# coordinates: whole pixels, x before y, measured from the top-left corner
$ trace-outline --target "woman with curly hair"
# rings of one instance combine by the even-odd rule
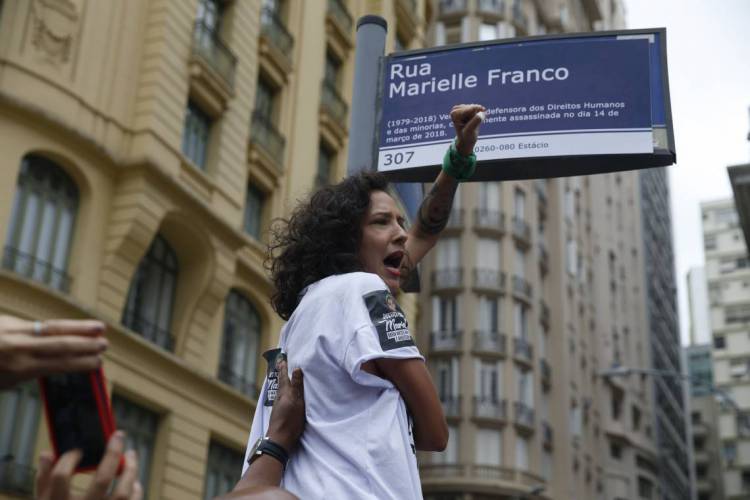
[[[473,151],[485,109],[478,105],[458,105],[450,111],[457,138],[446,153],[443,168],[421,205],[414,226],[407,230],[404,217],[388,190],[388,182],[378,173],[363,173],[346,178],[337,185],[323,187],[295,209],[287,222],[274,231],[268,263],[275,288],[271,303],[278,314],[288,321],[280,334],[279,349],[268,355],[269,369],[252,423],[245,468],[261,455],[273,456],[285,466],[282,486],[304,499],[422,499],[415,450],[442,451],[448,443],[448,428],[434,384],[410,333],[407,320],[394,298],[414,267],[434,245],[447,222],[458,182],[471,176],[477,163]],[[276,358],[287,358],[289,372],[300,366],[305,374],[306,429],[290,460],[289,453],[296,443],[283,442],[268,424],[277,386],[277,372],[273,368]]]

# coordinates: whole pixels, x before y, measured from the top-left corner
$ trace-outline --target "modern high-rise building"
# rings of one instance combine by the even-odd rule
[[[730,398],[733,403],[725,401],[718,410],[718,423],[720,443],[723,489],[727,499],[747,498],[750,488],[750,420],[747,416],[750,412],[750,339],[747,334],[750,323],[750,267],[747,250],[734,200],[727,199],[702,203],[701,207],[706,274],[709,298],[713,348],[712,354],[714,383],[721,392]]]
[[[676,286],[667,169],[661,168],[641,171],[641,205],[643,225],[642,244],[644,257],[647,316],[647,324],[651,354],[651,368],[675,374],[683,374],[682,367],[676,297]],[[678,376],[652,376],[654,404],[654,432],[659,451],[659,477],[663,498],[677,500],[693,497],[693,487],[688,422],[686,418],[686,385]]]
[[[95,317],[106,321],[110,346],[104,362],[117,420],[141,456],[140,476],[149,499],[211,499],[233,485],[241,469],[248,428],[265,368],[259,353],[276,345],[281,322],[269,305],[271,286],[263,267],[265,235],[272,218],[283,216],[309,189],[341,178],[346,171],[348,110],[350,106],[356,19],[365,14],[379,14],[389,22],[388,49],[424,46],[427,23],[435,15],[432,1],[309,0],[131,0],[114,2],[77,0],[5,0],[0,3],[0,221],[3,260],[0,269],[0,313],[30,318]],[[36,459],[41,449],[50,449],[35,383],[0,394],[0,498],[30,498]],[[400,298],[411,317],[415,317],[415,296]]]

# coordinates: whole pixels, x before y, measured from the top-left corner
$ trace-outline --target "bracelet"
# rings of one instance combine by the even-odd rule
[[[467,156],[462,155],[457,151],[454,139],[451,143],[444,157],[442,165],[442,170],[455,179],[460,182],[470,179],[476,170],[476,156],[473,152]]]

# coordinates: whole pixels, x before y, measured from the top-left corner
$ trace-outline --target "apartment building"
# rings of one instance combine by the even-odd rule
[[[687,370],[690,380],[690,412],[694,459],[693,464],[696,481],[697,500],[724,500],[720,450],[720,444],[718,431],[719,411],[718,396],[713,387],[712,350],[712,344],[693,344],[684,348]]]
[[[614,365],[649,369],[653,363],[646,267],[650,254],[646,244],[644,221],[651,214],[642,211],[644,186],[653,189],[638,172],[520,182],[462,184],[447,231],[424,269],[425,284],[420,301],[420,332],[431,332],[422,342],[450,424],[451,436],[447,452],[423,457],[421,467],[425,498],[445,499],[534,498],[684,498],[684,485],[661,484],[663,456],[656,445],[657,427],[653,381],[645,377],[620,378],[599,376],[601,371]],[[437,44],[557,32],[623,28],[622,5],[618,2],[511,2],[478,0],[474,2],[439,1],[435,34]]]
[[[750,427],[747,416],[750,409],[750,399],[747,394],[750,387],[750,343],[748,335],[750,320],[750,275],[748,271],[747,228],[746,194],[747,187],[743,178],[749,166],[742,165],[728,168],[736,198],[701,203],[705,260],[710,308],[710,319],[713,338],[713,365],[714,383],[734,402],[721,404],[718,415],[724,493],[727,499],[746,498],[750,490]]]
[[[238,477],[250,420],[265,369],[259,353],[276,344],[282,323],[269,306],[271,285],[262,266],[268,226],[313,187],[340,179],[346,171],[348,110],[351,98],[355,20],[363,14],[379,14],[389,22],[388,48],[422,47],[433,6],[425,0],[384,2],[364,0],[132,0],[117,2],[87,2],[83,0],[5,0],[0,3],[0,228],[3,252],[0,274],[0,313],[30,318],[93,317],[105,320],[110,344],[104,365],[118,423],[141,456],[140,476],[149,499],[184,499],[211,498],[229,488]],[[0,394],[0,498],[31,498],[35,462],[40,450],[50,448],[35,384]],[[416,297],[406,295],[400,302],[415,317]]]

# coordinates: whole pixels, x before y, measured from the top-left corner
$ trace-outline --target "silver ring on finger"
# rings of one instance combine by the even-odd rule
[[[33,335],[36,336],[41,336],[42,333],[43,325],[41,321],[35,321],[33,324]]]

